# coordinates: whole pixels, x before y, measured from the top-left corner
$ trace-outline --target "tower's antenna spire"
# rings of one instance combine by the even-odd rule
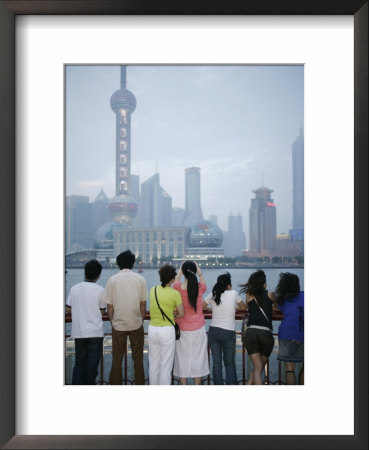
[[[126,66],[120,66],[120,85],[121,89],[126,89]]]

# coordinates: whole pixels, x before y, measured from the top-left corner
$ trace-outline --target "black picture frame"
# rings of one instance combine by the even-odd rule
[[[0,233],[2,257],[0,258],[2,307],[0,319],[0,445],[7,449],[56,448],[75,449],[90,448],[185,449],[189,448],[268,449],[368,449],[368,235],[368,0],[164,0],[55,0],[29,1],[11,0],[0,2],[0,209]],[[15,16],[22,14],[84,14],[88,15],[123,14],[167,15],[171,14],[206,15],[354,15],[354,81],[355,121],[354,140],[355,191],[354,210],[354,321],[355,348],[354,353],[354,435],[297,436],[293,435],[259,436],[234,435],[230,436],[144,436],[23,436],[15,435],[15,374],[15,298],[16,284],[22,281],[15,278],[15,228],[16,222],[15,137]],[[243,413],[241,409],[232,413],[239,422],[242,431]],[[345,375],[343,371],[334,375],[341,376],[344,384]]]

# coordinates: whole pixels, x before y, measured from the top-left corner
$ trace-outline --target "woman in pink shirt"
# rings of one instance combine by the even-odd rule
[[[173,372],[174,376],[179,377],[181,386],[187,384],[187,378],[194,378],[195,384],[197,385],[201,384],[202,377],[209,374],[209,368],[207,346],[207,338],[205,326],[205,321],[202,309],[202,297],[206,290],[206,285],[201,271],[197,263],[190,261],[185,261],[182,265],[176,276],[175,281],[172,287],[180,292],[184,309],[184,317],[176,319],[181,331],[180,339],[176,341],[176,351]],[[181,283],[180,279],[183,273],[185,280]]]

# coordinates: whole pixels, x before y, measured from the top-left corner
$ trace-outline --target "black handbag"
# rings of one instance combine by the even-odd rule
[[[165,313],[162,309],[158,301],[156,289],[157,288],[155,285],[155,295],[157,304],[160,311],[164,320],[164,317],[174,326],[175,330],[175,334],[176,340],[179,340],[180,338],[180,329],[178,324],[177,323],[173,323],[171,320]]]

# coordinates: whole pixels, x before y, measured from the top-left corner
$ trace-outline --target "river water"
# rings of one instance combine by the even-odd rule
[[[218,276],[226,271],[230,272],[232,279],[232,288],[238,291],[240,290],[240,284],[246,283],[249,277],[256,269],[250,268],[202,269],[207,287],[206,295],[211,292]],[[286,272],[294,273],[299,277],[301,290],[304,290],[304,268],[264,268],[267,279],[267,289],[274,290],[278,283],[280,272]],[[68,268],[65,277],[65,295],[67,297],[72,286],[84,280],[84,268]],[[146,280],[147,286],[149,291],[151,287],[160,283],[158,269],[145,269],[141,274]],[[276,344],[269,361],[270,379],[274,381],[278,378],[278,364],[276,358],[278,349],[276,340]],[[119,269],[103,268],[100,279],[96,282],[104,288],[108,279],[115,274],[119,272]],[[236,364],[238,375],[241,379],[241,354],[242,343],[238,337],[237,342]],[[66,384],[70,384],[71,372],[74,358],[71,356],[66,359]],[[108,380],[111,362],[111,355],[107,354],[104,359],[104,382]],[[111,327],[110,322],[104,322],[104,333],[111,333]],[[128,361],[128,376],[131,380],[133,377],[132,369],[129,356]],[[144,358],[145,372],[148,375],[148,363],[147,352],[145,352]],[[274,320],[273,325],[274,332],[278,332],[279,322]],[[70,334],[71,324],[66,324],[65,329],[66,336]],[[240,331],[241,321],[236,321],[236,330]],[[206,328],[208,328],[210,320],[207,320]],[[145,330],[147,330],[148,323],[145,323]],[[149,302],[147,302],[147,309],[149,309]],[[134,267],[133,271],[138,271]]]

